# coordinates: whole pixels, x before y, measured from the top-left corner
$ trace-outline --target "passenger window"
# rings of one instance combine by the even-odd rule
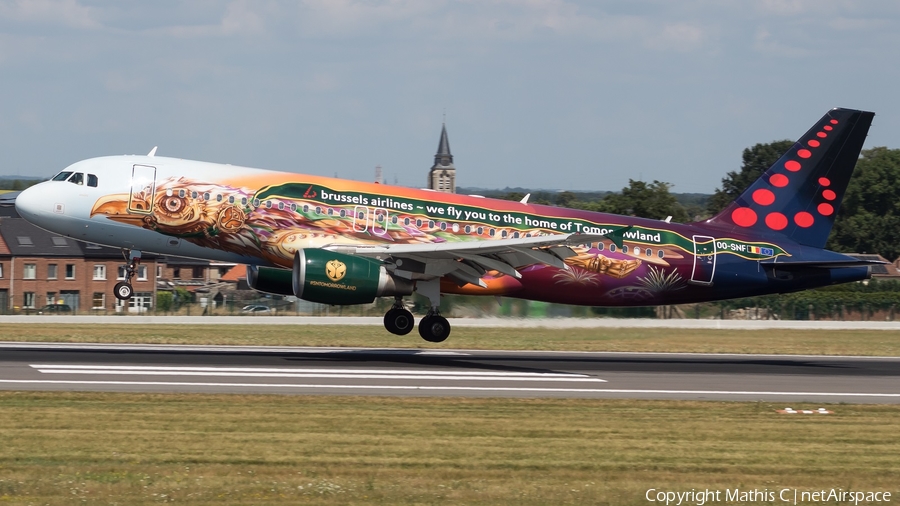
[[[494,237],[496,233],[496,230],[492,228],[492,229],[489,230],[489,235],[490,237]]]
[[[605,244],[601,242],[597,244],[597,248],[599,251],[603,251],[605,247]]]
[[[222,202],[223,200],[223,196],[221,194],[217,194],[216,197],[216,201],[218,202]]]
[[[98,178],[97,176],[92,174],[88,174],[88,186],[93,187],[97,187],[98,185]]]
[[[616,250],[616,246],[615,244],[611,244],[609,247],[609,251],[611,252],[615,252]]]
[[[664,252],[663,250],[659,250],[658,253],[658,257],[660,258],[664,258]]]
[[[228,201],[230,204],[234,204],[235,200],[235,198],[232,194],[232,196],[229,196]]]

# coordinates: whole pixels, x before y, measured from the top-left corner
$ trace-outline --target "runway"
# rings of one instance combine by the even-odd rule
[[[28,390],[300,394],[420,396],[606,398],[757,401],[836,403],[900,403],[900,357],[840,357],[773,355],[550,352],[339,348],[123,345],[18,343],[0,343],[0,390]]]

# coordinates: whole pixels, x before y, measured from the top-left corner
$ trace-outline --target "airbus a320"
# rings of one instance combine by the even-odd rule
[[[115,295],[122,300],[132,296],[131,281],[143,252],[247,264],[249,285],[258,290],[332,305],[369,304],[379,297],[393,297],[395,302],[384,318],[385,329],[397,335],[409,334],[416,323],[401,301],[415,291],[429,299],[431,308],[418,324],[419,335],[429,342],[442,342],[450,335],[451,324],[440,314],[441,294],[491,295],[588,306],[638,306],[689,303],[794,291],[869,278],[871,263],[823,249],[874,116],[872,112],[835,108],[824,115],[781,158],[721,213],[705,221],[686,224],[369,183],[155,156],[155,149],[146,156],[108,156],[76,162],[47,181],[23,191],[16,200],[17,213],[40,228],[75,239],[123,249],[128,259],[127,280],[116,286]]]

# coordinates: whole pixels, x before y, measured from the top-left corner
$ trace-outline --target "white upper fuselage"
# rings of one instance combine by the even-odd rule
[[[133,155],[93,158],[72,164],[63,171],[84,175],[80,184],[68,181],[46,181],[24,190],[16,199],[16,211],[30,222],[49,231],[75,239],[111,247],[137,250],[169,255],[248,264],[269,264],[264,259],[201,246],[153,231],[114,221],[104,216],[91,216],[92,210],[98,200],[108,195],[128,193],[132,183],[134,165],[156,168],[156,181],[188,175],[201,178],[211,176],[216,179],[250,175],[269,172],[259,169],[172,158]],[[96,176],[96,186],[88,186],[88,175]]]

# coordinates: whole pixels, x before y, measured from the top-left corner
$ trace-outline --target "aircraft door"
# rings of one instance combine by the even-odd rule
[[[354,209],[354,220],[353,225],[354,231],[359,232],[364,232],[367,230],[368,220],[368,208],[364,206],[356,206]]]
[[[712,285],[716,262],[715,247],[715,241],[713,237],[693,235],[694,253],[694,263],[690,281],[692,284],[705,285]]]
[[[155,182],[156,168],[151,166],[141,165],[134,165],[133,170],[128,206],[129,211],[137,213],[150,214],[152,211],[155,195]]]

